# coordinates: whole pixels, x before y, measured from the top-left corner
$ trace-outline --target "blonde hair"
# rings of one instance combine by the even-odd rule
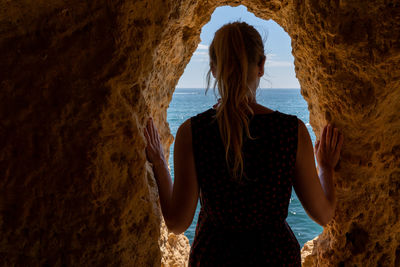
[[[248,86],[248,76],[249,66],[255,64],[260,65],[265,58],[264,51],[264,45],[260,35],[256,29],[244,22],[234,22],[222,26],[215,34],[213,41],[209,47],[210,65],[210,69],[207,74],[207,91],[209,88],[212,69],[214,67],[216,77],[213,88],[215,89],[217,85],[220,98],[220,103],[217,109],[216,116],[221,136],[225,149],[225,156],[227,164],[233,178],[241,178],[244,173],[244,159],[242,150],[243,140],[243,132],[245,132],[247,137],[252,139],[249,130],[249,115],[253,115],[254,113],[249,104],[255,100],[255,93]]]

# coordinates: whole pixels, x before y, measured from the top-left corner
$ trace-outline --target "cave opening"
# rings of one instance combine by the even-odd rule
[[[272,19],[289,33],[297,78],[301,86],[301,94],[308,103],[311,124],[317,136],[326,123],[330,122],[342,129],[345,139],[342,156],[334,177],[338,200],[334,219],[315,240],[306,243],[302,249],[303,266],[398,266],[400,262],[399,186],[400,182],[400,114],[400,4],[395,1],[261,1],[257,0],[199,1],[140,0],[136,1],[99,1],[72,3],[65,1],[3,1],[0,16],[0,88],[0,178],[0,221],[2,266],[76,265],[81,266],[161,266],[177,266],[186,266],[190,245],[184,235],[175,236],[163,227],[154,175],[146,162],[143,126],[150,115],[156,121],[166,153],[173,140],[167,121],[167,109],[178,81],[200,41],[200,32],[217,6],[242,4],[260,19]],[[354,224],[363,231],[355,231]]]
[[[210,21],[202,27],[200,37],[201,41],[198,45],[177,84],[167,111],[167,119],[172,135],[176,136],[177,129],[187,119],[210,108],[217,100],[218,96],[213,91],[211,87],[205,95],[206,80],[205,76],[209,68],[208,46],[211,42],[216,30],[224,24],[235,21],[243,21],[255,27],[263,38],[267,58],[265,69],[266,73],[261,80],[257,95],[257,101],[264,106],[289,114],[295,115],[306,124],[313,142],[315,142],[315,135],[309,122],[309,114],[306,102],[300,92],[300,85],[296,77],[291,45],[291,39],[281,26],[273,20],[266,20],[258,18],[243,5],[234,7],[224,6],[216,8],[212,14]],[[306,213],[293,190],[289,208],[287,220],[299,242],[301,247],[308,241],[313,239],[321,233],[323,228],[310,219]],[[192,224],[184,234],[192,245],[200,207],[199,201]],[[174,143],[172,143],[169,152],[169,163],[172,179],[174,178],[173,157],[173,149]]]

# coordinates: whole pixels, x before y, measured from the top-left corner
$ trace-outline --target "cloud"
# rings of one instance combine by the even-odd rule
[[[203,44],[199,44],[196,50],[208,50],[209,47],[208,46]]]
[[[204,62],[209,60],[208,51],[208,46],[203,44],[199,44],[196,50],[193,54],[192,60],[196,61],[197,62]]]
[[[270,53],[272,54],[267,54],[266,67],[294,67],[294,63],[290,61],[280,60],[279,61],[279,56],[276,54]]]
[[[209,61],[208,57],[206,58],[199,58],[193,60],[196,62],[208,62]]]
[[[203,55],[208,56],[208,52],[198,51],[196,50],[193,55],[194,55],[205,56]]]
[[[269,62],[267,59],[266,63],[266,67],[294,67],[294,66],[293,62],[285,61],[276,61],[270,60]]]

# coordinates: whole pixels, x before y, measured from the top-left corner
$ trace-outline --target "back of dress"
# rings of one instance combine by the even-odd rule
[[[189,266],[300,266],[300,251],[299,244],[285,220],[287,216],[292,187],[296,159],[298,122],[296,117],[278,112],[254,115],[250,121],[249,127],[252,139],[247,138],[243,141],[244,167],[245,177],[239,180],[230,177],[225,158],[225,150],[219,132],[214,109],[210,109],[191,118],[192,138],[193,148],[197,177],[199,183],[201,208],[190,256]]]

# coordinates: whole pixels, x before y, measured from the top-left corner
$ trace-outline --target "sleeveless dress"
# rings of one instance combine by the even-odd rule
[[[250,134],[254,139],[245,138],[243,145],[245,178],[238,180],[230,177],[225,158],[225,151],[220,135],[214,109],[210,109],[191,118],[192,141],[197,177],[200,190],[200,199],[201,207],[193,243],[190,251],[189,266],[301,266],[299,243],[285,220],[288,214],[288,206],[290,200],[296,159],[298,124],[297,117],[281,113],[277,111],[267,114],[257,114],[252,117],[249,124]]]

